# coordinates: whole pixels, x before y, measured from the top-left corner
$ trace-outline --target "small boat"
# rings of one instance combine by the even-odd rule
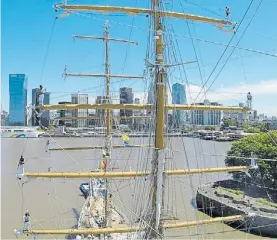
[[[220,136],[215,139],[217,141],[223,141],[221,142],[226,141],[232,141],[232,139],[230,137],[226,136]]]
[[[201,138],[204,140],[215,140],[216,138],[216,136],[214,135],[205,135]]]
[[[92,196],[94,196],[96,191],[98,191],[99,195],[103,197],[104,197],[105,193],[105,191],[104,182],[100,179],[91,179],[91,183],[84,183],[80,184],[79,188],[82,193],[86,199],[90,194],[90,192]]]
[[[89,195],[90,188],[89,183],[81,183],[79,188],[80,190],[83,194],[86,199]]]

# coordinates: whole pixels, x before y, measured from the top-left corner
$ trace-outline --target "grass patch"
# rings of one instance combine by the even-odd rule
[[[44,130],[40,128],[35,129],[40,132],[44,132]]]
[[[239,190],[227,188],[221,187],[217,187],[217,189],[229,192],[234,194],[238,196],[242,196],[243,194],[243,192]]]
[[[259,199],[258,202],[264,205],[272,207],[277,208],[277,204],[269,201],[265,199]]]

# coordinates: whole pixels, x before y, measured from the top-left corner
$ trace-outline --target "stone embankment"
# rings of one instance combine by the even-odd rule
[[[198,209],[213,217],[218,216],[227,216],[253,213],[255,217],[250,217],[242,221],[240,220],[231,224],[243,230],[248,231],[254,234],[267,236],[277,238],[277,190],[262,187],[251,184],[247,184],[235,181],[236,180],[225,180],[200,186],[197,191],[196,201]]]

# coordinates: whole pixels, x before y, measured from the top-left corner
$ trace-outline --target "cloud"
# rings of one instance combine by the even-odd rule
[[[246,96],[249,91],[253,95],[253,102],[256,97],[260,97],[263,96],[267,97],[269,95],[274,95],[277,99],[277,80],[269,80],[265,81],[260,81],[262,82],[252,84],[240,83],[236,86],[229,87],[227,88],[222,86],[212,91],[209,90],[205,95],[203,89],[200,94],[201,88],[202,87],[194,85],[189,85],[186,92],[187,94],[188,102],[191,103],[197,98],[196,102],[200,102],[205,99],[209,99],[211,101],[219,101],[234,100],[239,101],[246,102]]]
[[[247,94],[247,92],[251,92],[253,94],[251,95],[256,95],[273,94],[277,94],[277,80],[269,80],[265,81],[262,81],[258,83],[252,84],[250,84],[240,83],[239,86],[230,88],[221,88],[216,91],[222,92],[235,94],[239,94],[243,93]]]

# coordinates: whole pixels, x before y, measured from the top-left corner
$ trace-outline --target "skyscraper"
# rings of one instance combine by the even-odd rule
[[[88,104],[88,94],[72,94],[71,96],[71,100],[72,104]],[[79,109],[77,110],[73,110],[72,113],[72,117],[88,117],[88,110],[86,109]],[[88,127],[88,119],[83,119],[85,120],[73,120],[72,122],[72,126],[75,127]]]
[[[132,104],[133,102],[133,97],[132,88],[122,87],[124,88],[120,88],[120,103],[123,104]],[[120,110],[120,117],[123,116],[132,116],[133,114],[133,110]],[[122,119],[120,121],[121,124],[127,124],[131,125],[132,124],[132,120],[128,120]]]
[[[155,93],[154,84],[155,86],[154,82],[151,82],[149,88],[147,99],[147,103],[149,104],[153,104],[155,100]]]
[[[43,110],[43,112],[40,118],[41,120],[41,125],[45,127],[47,127],[49,126],[50,116],[50,111],[48,110]],[[39,88],[36,88],[32,89],[32,106],[34,106],[36,102],[36,95],[39,90]],[[45,92],[44,95],[43,104],[46,105],[50,104],[50,92]],[[34,110],[32,113],[32,126],[38,126],[39,124],[36,120],[34,113]]]
[[[172,104],[187,104],[186,93],[186,88],[184,84],[180,83],[176,83],[172,85]],[[173,123],[175,127],[178,127],[182,125],[185,121],[185,111],[183,110],[177,110],[179,111],[174,110],[173,113]]]
[[[104,125],[106,124],[105,119],[105,110],[97,109],[96,112],[96,116],[100,118],[101,119],[97,119],[96,123],[98,126],[102,126],[104,123]],[[105,96],[97,96],[96,100],[96,104],[104,104],[108,103],[108,98]]]
[[[8,116],[9,118],[8,112],[7,112],[3,110],[1,110],[1,126],[7,126],[8,124]]]
[[[134,115],[138,116],[142,114],[142,111],[140,110],[134,110]],[[140,102],[140,98],[135,98],[135,102],[134,100],[135,104],[138,104],[139,106]]]
[[[253,112],[253,116],[254,120],[257,120],[258,117],[257,110],[254,110]]]
[[[27,112],[26,108],[27,104],[27,92],[28,78],[26,74],[10,74],[9,77],[9,97],[10,95],[9,104],[9,125],[14,126],[26,126],[27,122]]]
[[[134,126],[135,131],[136,130],[140,130],[143,124],[144,124],[144,120],[139,118],[135,118],[133,122]],[[141,116],[143,115],[143,111],[141,110],[134,110],[133,113],[134,116]],[[139,105],[140,103],[140,98],[135,98],[134,103]]]
[[[70,117],[68,118],[72,117],[72,110],[58,110],[57,113],[58,117],[64,118],[62,117]],[[59,120],[59,126],[70,126],[71,128],[72,124],[72,120]],[[59,104],[71,104],[71,102],[67,102],[62,101],[62,102],[57,103]]]
[[[241,123],[245,122],[247,119],[247,115],[249,115],[245,112],[240,111],[236,111],[224,110],[223,113],[223,118],[229,118],[233,120],[234,124]],[[239,103],[239,107],[245,107],[245,104],[243,103]]]
[[[191,120],[190,118],[191,124],[202,125],[220,125],[220,124],[222,117],[222,111],[220,110],[206,110],[208,111],[200,110],[191,110]],[[210,101],[206,99],[203,103],[195,103],[195,105],[216,106],[222,106],[222,105],[216,102],[208,102]]]

